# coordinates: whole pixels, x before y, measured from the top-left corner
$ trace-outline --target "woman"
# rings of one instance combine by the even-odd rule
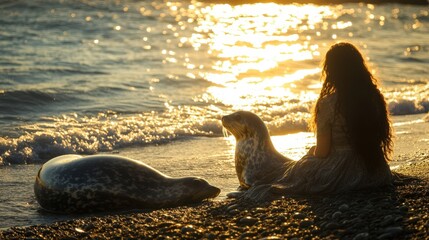
[[[377,81],[369,70],[362,55],[356,47],[349,43],[342,42],[333,45],[327,53],[323,65],[322,78],[324,82],[313,113],[312,125],[317,137],[316,146],[311,148],[307,155],[287,170],[276,189],[282,191],[289,191],[297,193],[333,193],[387,185],[391,183],[392,177],[388,164],[392,150],[392,132],[388,112],[384,98],[377,86]]]
[[[323,86],[319,98],[316,103],[312,120],[312,125],[317,137],[317,144],[300,160],[295,162],[285,161],[284,176],[273,184],[254,186],[247,191],[243,197],[255,200],[262,200],[273,197],[271,195],[296,193],[303,194],[336,193],[385,186],[392,183],[392,176],[388,163],[392,150],[392,132],[388,112],[384,98],[377,86],[377,81],[370,72],[359,50],[350,43],[337,43],[330,48],[325,57],[322,74]]]

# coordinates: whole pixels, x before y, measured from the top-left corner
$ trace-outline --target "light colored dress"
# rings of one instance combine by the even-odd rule
[[[318,133],[325,131],[331,131],[331,150],[327,158],[319,158],[312,155],[307,155],[298,161],[286,162],[284,177],[272,184],[256,186],[248,191],[243,197],[258,200],[265,199],[274,193],[283,195],[294,194],[315,194],[322,193],[329,194],[384,186],[392,183],[392,174],[387,163],[380,164],[377,169],[368,170],[361,158],[353,149],[350,144],[346,132],[346,126],[344,118],[340,115],[335,113],[335,105],[338,97],[334,94],[328,96],[320,101],[317,123],[317,129]]]
[[[353,149],[348,140],[345,121],[343,117],[335,112],[335,107],[337,99],[337,95],[333,94],[326,97],[320,101],[319,106],[317,123],[317,133],[331,130],[331,151],[327,158],[319,158],[311,155],[307,155],[295,163],[291,164],[289,168],[285,171],[285,175],[279,182],[278,188],[288,191],[298,193],[331,193],[342,192],[361,189],[378,187],[391,184],[392,180],[392,176],[388,163],[382,164],[376,169],[368,170],[361,158]]]

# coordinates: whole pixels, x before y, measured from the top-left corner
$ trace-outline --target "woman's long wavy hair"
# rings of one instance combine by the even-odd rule
[[[392,139],[392,131],[388,112],[385,100],[377,85],[377,80],[371,73],[368,68],[362,55],[356,47],[349,43],[342,42],[333,45],[326,54],[323,64],[322,78],[323,82],[323,86],[313,114],[313,125],[315,126],[317,120],[319,103],[323,98],[334,93],[337,95],[337,102],[335,108],[335,113],[343,116],[346,123],[346,129],[350,144],[360,154],[368,169],[374,169],[378,165],[390,160],[393,146]]]

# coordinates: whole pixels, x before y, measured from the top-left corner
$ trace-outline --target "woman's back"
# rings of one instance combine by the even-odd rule
[[[336,94],[332,94],[325,97],[320,103],[319,111],[320,113],[317,123],[318,128],[326,127],[330,129],[332,136],[332,151],[343,149],[353,149],[349,141],[347,134],[347,128],[345,120],[343,116],[334,109],[336,105],[338,100],[338,96]]]
[[[319,98],[316,104],[314,115],[314,125],[319,129],[319,118],[324,116],[323,102],[327,100],[332,103],[330,113],[334,112],[334,116],[339,116],[343,118],[348,142],[361,156],[366,165],[369,169],[383,164],[389,160],[392,150],[392,134],[388,112],[384,98],[379,89],[378,90],[377,80],[371,73],[362,55],[356,47],[349,43],[336,43],[330,48],[326,55],[323,66],[322,77],[324,81]],[[334,101],[329,101],[331,97]],[[337,129],[333,129],[335,134]]]

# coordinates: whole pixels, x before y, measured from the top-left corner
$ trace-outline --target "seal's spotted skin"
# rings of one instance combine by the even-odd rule
[[[234,135],[236,139],[235,162],[236,170],[241,189],[247,189],[253,186],[261,184],[272,183],[282,177],[287,166],[292,160],[285,157],[276,151],[271,141],[269,133],[267,128],[263,121],[256,115],[250,112],[244,111],[239,111],[222,118],[222,123],[225,128]]]
[[[220,193],[220,189],[210,185],[204,180],[196,177],[176,178],[169,177],[139,161],[117,156],[106,156],[100,155],[84,157],[77,155],[65,155],[53,159],[44,164],[39,171],[34,187],[36,198],[40,205],[48,211],[64,213],[118,210],[138,208],[155,208],[170,207],[198,202],[208,198],[214,198]]]

